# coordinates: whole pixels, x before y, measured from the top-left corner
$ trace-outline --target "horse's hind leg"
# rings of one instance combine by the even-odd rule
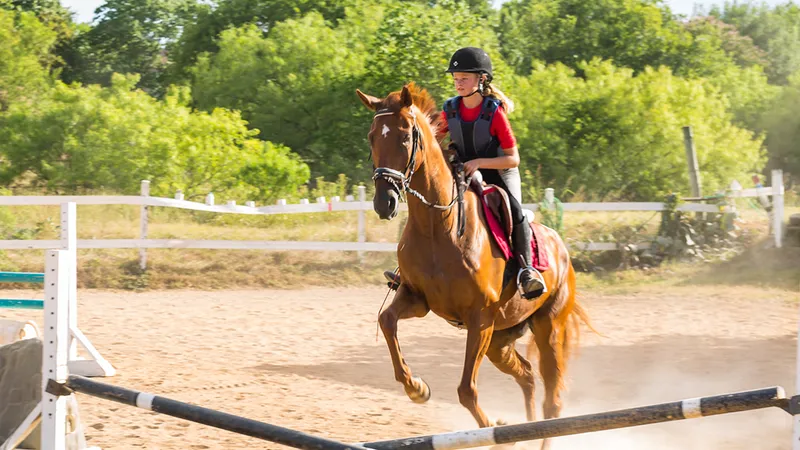
[[[405,391],[411,400],[418,403],[423,403],[429,400],[431,394],[428,385],[421,378],[412,376],[410,369],[404,360],[400,347],[397,335],[397,324],[399,320],[416,317],[424,317],[430,309],[424,299],[411,292],[405,285],[401,285],[389,307],[380,314],[379,322],[388,346],[395,374],[395,379],[403,384]]]
[[[527,421],[534,421],[536,416],[534,399],[535,385],[535,377],[531,363],[516,351],[515,342],[526,328],[520,330],[514,328],[494,332],[487,355],[491,362],[502,372],[512,376],[522,389],[526,412]]]
[[[565,338],[563,326],[559,326],[553,318],[547,317],[534,317],[533,321],[534,339],[539,353],[540,373],[542,377],[545,390],[545,397],[543,407],[544,419],[559,417],[561,409],[561,391],[563,387],[563,376],[565,372],[563,351]]]

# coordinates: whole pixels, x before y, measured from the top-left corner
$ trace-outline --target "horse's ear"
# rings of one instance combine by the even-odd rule
[[[404,107],[410,107],[413,103],[413,99],[410,91],[408,85],[405,85],[402,90],[401,97],[401,101]]]
[[[381,102],[381,100],[375,97],[365,94],[358,89],[356,89],[356,92],[359,97],[364,105],[369,109],[375,111]]]

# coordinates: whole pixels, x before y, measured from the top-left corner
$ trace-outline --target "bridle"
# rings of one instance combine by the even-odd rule
[[[407,165],[403,172],[393,169],[385,167],[379,167],[374,169],[372,178],[374,182],[379,179],[383,179],[389,183],[398,193],[403,192],[409,193],[417,198],[424,204],[429,207],[442,210],[448,210],[452,208],[456,202],[457,198],[455,192],[457,189],[457,181],[454,176],[453,188],[454,192],[453,199],[448,205],[439,205],[429,202],[422,194],[410,187],[411,179],[416,171],[416,158],[418,150],[425,150],[422,141],[421,134],[414,111],[408,110],[413,120],[411,156]],[[378,117],[395,114],[390,109],[382,109],[375,112],[373,120]]]

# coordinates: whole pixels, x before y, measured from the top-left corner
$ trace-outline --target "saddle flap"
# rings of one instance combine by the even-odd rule
[[[513,226],[513,222],[509,198],[507,192],[495,185],[487,185],[478,180],[472,180],[470,187],[478,196],[482,204],[482,208],[493,237],[503,252],[506,260],[512,258],[513,252],[511,247]],[[532,230],[532,236],[531,245],[532,249],[533,267],[540,271],[548,270],[549,266],[548,256],[545,247],[539,244],[539,240],[544,236],[541,224],[533,223],[532,211],[524,210],[527,219]]]
[[[495,217],[498,218],[503,226],[503,230],[508,238],[511,239],[513,228],[513,222],[508,194],[502,189],[495,185],[486,185],[483,190],[482,197],[486,205]]]

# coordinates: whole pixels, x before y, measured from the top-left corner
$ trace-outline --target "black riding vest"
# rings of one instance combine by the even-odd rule
[[[494,114],[501,105],[500,101],[491,97],[485,97],[481,106],[481,113],[475,121],[469,122],[463,120],[459,112],[459,105],[460,97],[456,96],[447,100],[444,105],[451,141],[456,145],[460,159],[464,162],[479,158],[493,158],[499,156],[502,152],[498,138],[490,134],[490,126]]]

